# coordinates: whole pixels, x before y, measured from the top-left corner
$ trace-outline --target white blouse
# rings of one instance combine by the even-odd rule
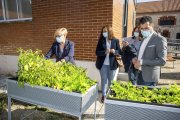
[[[109,54],[110,53],[106,54],[106,57],[103,64],[106,65],[110,65],[109,58]],[[109,43],[107,38],[106,37],[106,49],[110,49],[111,45],[111,40]]]

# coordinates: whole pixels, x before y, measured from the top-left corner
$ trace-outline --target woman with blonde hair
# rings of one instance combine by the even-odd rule
[[[56,62],[61,61],[72,62],[70,63],[75,64],[74,59],[74,43],[71,41],[67,39],[67,36],[68,32],[66,28],[59,28],[55,31],[54,36],[54,38],[55,40],[52,45],[49,51],[48,52],[45,57],[47,58],[45,59],[48,59],[54,55],[56,56]]]

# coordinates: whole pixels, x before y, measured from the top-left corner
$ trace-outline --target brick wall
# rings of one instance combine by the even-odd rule
[[[119,38],[122,36],[122,28],[121,9],[124,9],[121,7],[121,0],[62,0],[32,0],[32,16],[33,20],[29,22],[18,22],[4,23],[0,23],[0,54],[11,55],[17,55],[16,49],[20,47],[27,49],[41,49],[45,54],[51,46],[53,41],[54,41],[53,37],[54,31],[58,28],[64,27],[68,29],[68,38],[74,42],[75,42],[75,59],[80,60],[85,60],[94,61],[96,57],[95,54],[95,50],[97,42],[102,26],[108,24],[113,25],[115,32],[116,37]]]
[[[17,54],[17,48],[21,47],[25,48],[32,47],[37,44],[34,42],[36,41],[32,41],[32,26],[31,22],[19,22],[15,23],[16,22],[12,23],[0,23],[0,54],[7,54],[12,55]]]
[[[127,35],[128,37],[132,36],[133,27],[136,27],[132,25],[136,24],[135,23],[135,18],[137,17],[134,16],[135,10],[134,4],[134,0],[129,0],[128,7],[128,15],[127,28]]]
[[[52,36],[54,33],[55,29],[60,28],[58,27],[63,27],[67,28],[69,32],[68,37],[71,40],[75,42],[75,58],[79,60],[94,60],[95,58],[95,50],[97,42],[97,41],[101,27],[106,24],[111,24],[112,20],[112,1],[106,0],[88,0],[84,1],[80,0],[71,0],[71,3],[67,0],[66,0],[59,2],[59,0],[51,0],[51,4],[47,1],[42,2],[41,6],[39,8],[39,2],[36,0],[33,7],[36,10],[35,13],[33,10],[33,13],[35,32],[42,34],[33,39],[44,41],[42,45],[39,47],[41,47],[43,51],[47,51],[54,40],[53,41]],[[44,39],[41,39],[41,36],[44,35],[44,31],[46,35]],[[45,8],[48,12],[43,11]],[[44,17],[39,17],[43,15]],[[43,25],[46,24],[46,26]]]
[[[119,0],[114,0],[113,3],[113,20],[112,25],[114,32],[115,35],[121,42],[121,38],[123,37],[122,33],[123,34],[122,32],[123,24],[123,17],[124,13],[123,8],[123,2]]]

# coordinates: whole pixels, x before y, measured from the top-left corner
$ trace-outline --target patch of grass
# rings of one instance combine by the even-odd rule
[[[49,113],[49,115],[55,116],[59,118],[60,118],[62,119],[57,119],[58,120],[77,120],[78,118],[74,116],[69,115],[64,113],[59,113],[49,110],[45,112]],[[48,116],[47,115],[47,117],[48,117]],[[55,119],[55,120],[56,120],[56,119]]]
[[[47,116],[46,119],[47,120],[59,120],[59,116],[57,115],[51,115],[51,114]]]
[[[7,95],[5,94],[0,94],[0,113],[5,109],[7,108]]]
[[[35,106],[34,110],[35,109],[36,109],[40,111],[44,111],[44,112],[48,110],[47,108],[46,108]]]
[[[19,119],[20,115],[25,113],[30,110],[30,111],[33,110],[38,110],[39,112],[35,114],[28,117],[27,116],[27,120],[28,118],[34,120],[41,120],[39,119],[44,120],[77,120],[77,117],[68,115],[63,113],[58,113],[46,108],[39,106],[27,103],[13,99],[12,100],[12,108],[15,109],[16,112],[12,112],[12,115],[15,115],[14,119]],[[6,116],[6,114],[2,111],[6,111],[7,107],[8,97],[7,99],[7,94],[1,93],[0,96],[0,117],[1,115],[0,119],[2,116]],[[18,110],[20,111],[23,110],[23,112],[17,112]],[[42,113],[43,115],[43,116],[41,115]],[[25,107],[22,107],[23,106]],[[20,109],[21,107],[21,110]],[[5,118],[6,120],[6,117]]]

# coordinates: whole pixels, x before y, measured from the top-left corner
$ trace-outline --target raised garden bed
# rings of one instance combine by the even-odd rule
[[[68,92],[51,88],[46,87],[36,86],[33,87],[28,84],[25,84],[24,87],[19,87],[17,81],[9,79],[7,81],[8,101],[8,120],[11,120],[11,98],[25,102],[50,108],[58,112],[62,112],[65,113],[79,117],[80,120],[82,115],[95,101],[94,115],[96,115],[96,102],[98,94],[98,89],[97,85],[92,86],[87,92],[87,93],[84,94],[72,92]]]
[[[78,116],[80,120],[82,115],[95,101],[95,105],[94,114],[96,111],[96,100],[98,96],[98,89],[96,81],[92,80],[88,77],[84,68],[78,67],[70,63],[63,62],[59,62],[55,63],[50,60],[45,60],[44,56],[40,50],[33,51],[31,50],[26,50],[19,49],[17,80],[13,79],[7,79],[8,105],[8,119],[11,120],[11,98],[19,100],[25,102],[46,107],[53,109],[56,111],[62,112],[76,116]]]
[[[147,94],[151,94],[146,91],[148,93],[146,93],[147,97],[141,98],[137,96],[138,99],[137,100],[135,96],[133,101],[133,95],[129,93],[130,94],[126,96],[124,93],[124,97],[128,99],[120,99],[116,96],[115,95],[115,89],[109,91],[107,99],[105,101],[105,119],[108,120],[179,120],[180,118],[180,106],[178,105],[171,104],[167,103],[162,103],[165,102],[163,99],[169,99],[167,98],[162,98],[162,101],[160,98],[161,96],[157,97],[157,101],[156,100],[155,98],[150,100],[149,102],[148,96]],[[126,90],[131,92],[133,92],[129,90],[131,89],[131,84],[129,87],[125,86],[127,87]],[[120,92],[124,92],[122,88],[122,91],[118,91]],[[155,93],[154,93],[150,95],[152,96],[154,94],[155,96]],[[157,103],[151,101],[153,101],[159,102]],[[132,100],[127,100],[129,99],[127,98],[131,99]],[[141,93],[142,95],[143,97],[143,93]],[[178,97],[176,100],[179,99]]]

